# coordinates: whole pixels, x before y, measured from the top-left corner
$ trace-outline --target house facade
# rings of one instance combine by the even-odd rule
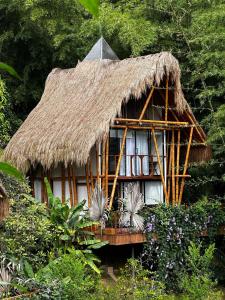
[[[178,62],[171,53],[165,52],[137,58],[132,58],[120,61],[102,37],[94,46],[85,59],[74,68],[65,70],[55,69],[49,74],[41,101],[28,117],[9,143],[5,151],[5,158],[13,163],[25,173],[29,175],[34,196],[42,201],[47,203],[47,197],[44,182],[44,177],[48,178],[55,195],[61,198],[63,202],[69,200],[72,207],[86,198],[87,206],[91,206],[91,195],[96,185],[100,186],[109,202],[109,208],[116,207],[123,196],[126,186],[131,182],[136,182],[144,196],[145,204],[152,205],[164,202],[168,204],[176,205],[182,203],[185,181],[190,177],[188,173],[188,165],[190,160],[204,160],[211,154],[206,145],[206,137],[204,132],[197,122],[183,94],[180,81],[180,70]]]

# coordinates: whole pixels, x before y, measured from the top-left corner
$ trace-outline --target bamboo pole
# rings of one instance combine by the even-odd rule
[[[172,204],[174,207],[175,203],[175,176],[174,178],[175,172],[175,147],[174,143],[175,141],[175,137],[174,130],[172,130],[172,146],[171,144],[172,148]]]
[[[72,208],[73,205],[73,193],[72,188],[71,175],[71,171],[70,166],[69,164],[67,168],[68,176],[68,183],[69,187],[70,199],[70,204]]]
[[[62,179],[62,183],[61,181],[62,189],[62,203],[65,203],[65,169],[63,163],[61,169]]]
[[[100,186],[100,184],[99,179],[100,181],[99,174],[99,145],[100,144],[96,143],[96,171],[97,181],[97,185]]]
[[[77,186],[75,172],[73,166],[72,167],[72,172],[73,186],[74,200],[74,205],[75,207],[78,203],[77,190]]]
[[[157,158],[159,166],[161,179],[163,186],[163,188],[166,200],[167,205],[169,204],[168,201],[168,196],[166,188],[166,186],[163,173],[163,169],[161,163],[160,156],[158,148],[158,145],[156,140],[154,128],[152,128],[152,132],[154,144],[157,156]]]
[[[88,160],[85,167],[86,183],[87,188],[88,202],[88,207],[92,206],[91,205],[91,197],[90,192],[89,177],[89,170],[88,166],[89,164]]]
[[[190,124],[188,122],[184,122],[178,121],[180,122],[174,121],[157,120],[148,120],[142,119],[141,121],[142,123],[159,124],[163,124],[180,125],[186,125],[186,126]],[[140,123],[139,119],[117,118],[116,119],[115,117],[114,122],[119,123],[119,122],[124,123],[122,122],[133,123]]]
[[[94,183],[93,179],[92,166],[92,162],[90,158],[89,163],[89,169],[90,173],[89,171],[90,175],[91,185],[92,193],[94,190]]]
[[[174,125],[159,127],[152,125],[148,126],[136,125],[111,125],[110,128],[117,129],[123,129],[128,128],[128,129],[145,130],[150,130],[154,127],[155,130],[165,131],[163,130],[171,131],[173,129],[178,131],[181,126]],[[205,145],[205,143],[202,143],[202,145]],[[194,127],[192,126],[187,126],[190,127]],[[186,125],[185,128],[187,127]]]
[[[167,123],[168,119],[168,82],[169,82],[167,78],[166,83],[166,90],[165,105],[165,120]]]
[[[177,142],[177,152],[176,167],[176,204],[178,204],[179,198],[179,171],[180,155],[180,142],[181,132],[179,129],[178,133]]]
[[[206,137],[205,139],[200,132],[200,131],[194,121],[189,112],[186,111],[186,114],[192,125],[195,125],[195,129],[197,132],[199,136],[203,143],[204,142],[206,141]]]
[[[129,129],[125,128],[123,135],[121,147],[118,161],[114,180],[111,194],[109,206],[109,210],[111,210],[116,188],[117,180],[120,168],[121,161],[124,149],[126,139],[127,131]]]
[[[102,152],[102,176],[103,174],[104,178],[102,178],[102,183],[101,188],[102,186],[102,191],[105,192],[105,179],[106,161],[105,157],[106,159],[105,151],[106,153],[106,142],[105,137],[103,141]]]
[[[151,99],[154,91],[154,86],[152,86],[152,88],[146,101],[143,109],[139,118],[139,122],[141,122],[144,115]]]
[[[168,202],[170,202],[170,198],[171,186],[171,175],[172,177],[171,173],[172,159],[172,142],[170,146],[169,159],[168,174],[168,192],[167,190],[168,196]],[[168,140],[169,142],[169,139]]]
[[[107,200],[108,198],[108,174],[109,158],[109,137],[108,135],[106,142],[106,158],[105,173],[105,196]]]
[[[188,163],[189,158],[191,143],[192,143],[193,131],[194,127],[191,127],[190,133],[189,140],[187,148],[186,156],[185,161],[183,172],[183,175],[187,175],[186,174]],[[179,204],[181,204],[182,197],[183,193],[184,187],[185,178],[183,176],[181,183],[179,198]]]

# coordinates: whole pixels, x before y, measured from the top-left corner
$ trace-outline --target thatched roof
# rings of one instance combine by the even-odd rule
[[[80,63],[74,68],[62,70],[63,69],[53,69],[47,79],[44,92],[40,101],[10,141],[5,151],[5,159],[11,162],[22,171],[26,172],[32,164],[41,163],[44,167],[49,168],[63,161],[66,165],[71,162],[75,162],[80,165],[86,163],[90,150],[97,140],[102,138],[109,129],[110,124],[115,116],[120,113],[122,104],[130,99],[131,96],[138,98],[153,84],[159,86],[165,76],[170,76],[170,80],[174,83],[175,106],[181,114],[184,110],[189,110],[189,106],[184,98],[181,88],[180,79],[180,70],[178,62],[169,52],[162,52],[162,53],[150,55],[143,57],[131,58],[120,61],[102,60],[88,61],[84,61]]]

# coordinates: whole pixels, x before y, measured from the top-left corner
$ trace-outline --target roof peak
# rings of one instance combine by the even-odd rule
[[[84,59],[85,60],[99,60],[106,59],[115,60],[119,60],[119,59],[115,53],[111,48],[102,35],[101,37],[94,45]]]

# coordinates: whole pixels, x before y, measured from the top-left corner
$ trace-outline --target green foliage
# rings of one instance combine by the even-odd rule
[[[99,11],[100,1],[98,0],[79,0],[79,1],[87,11],[93,15],[93,16],[98,17],[99,13]]]
[[[6,112],[6,108],[8,104],[8,94],[6,90],[5,83],[1,78],[1,75],[0,77],[0,148],[4,147],[6,145],[10,138],[10,124],[9,120],[7,120]]]
[[[6,72],[12,76],[18,79],[21,79],[17,72],[16,72],[14,68],[5,63],[1,62],[0,63],[0,70]]]
[[[86,201],[85,200],[80,203],[74,207],[70,207],[68,203],[64,203],[58,198],[53,195],[50,185],[48,182],[47,178],[45,178],[45,182],[49,201],[49,209],[48,211],[50,220],[59,233],[56,235],[55,250],[57,252],[61,252],[61,251],[65,253],[74,248],[78,257],[82,260],[84,264],[87,264],[94,270],[98,273],[100,273],[100,271],[95,264],[95,262],[100,262],[92,252],[92,249],[98,249],[107,244],[107,242],[99,240],[95,238],[93,233],[85,229],[88,227],[99,223],[90,220],[89,216],[84,210],[85,205]]]
[[[155,299],[160,300],[165,299],[164,286],[160,282],[152,280],[150,277],[152,274],[148,270],[143,268],[139,261],[134,259],[129,259],[127,264],[125,266],[121,271],[121,275],[113,286],[103,287],[97,299],[117,300],[124,299],[133,300],[137,300],[141,299],[142,300]]]
[[[29,195],[24,195],[20,197],[19,201],[12,201],[10,214],[2,223],[0,229],[0,252],[19,261],[24,259],[31,263],[35,270],[47,262],[49,254],[53,246],[56,233],[48,217],[45,206],[39,203]]]
[[[174,289],[175,290],[179,289],[180,277],[183,271],[187,268],[188,262],[186,258],[186,253],[191,242],[199,243],[200,239],[200,233],[205,234],[208,230],[209,240],[214,241],[219,225],[224,223],[225,218],[223,210],[219,202],[208,202],[204,199],[187,208],[182,206],[178,207],[167,207],[163,205],[152,208],[146,208],[145,215],[146,224],[145,229],[147,238],[147,242],[144,248],[142,260],[148,265],[151,270],[156,270],[156,274],[158,279],[165,284],[168,290]]]
[[[3,173],[12,177],[14,177],[19,180],[21,181],[25,179],[24,178],[23,174],[19,171],[13,166],[11,164],[4,162],[0,162],[0,172],[4,172]]]
[[[216,283],[211,278],[211,271],[210,267],[212,266],[212,262],[215,250],[215,245],[213,244],[209,245],[205,250],[203,254],[201,254],[202,246],[201,244],[197,245],[192,242],[188,248],[188,252],[186,255],[187,267],[186,271],[182,274],[180,286],[181,289],[185,295],[182,299],[200,300],[211,299],[222,299],[222,293],[215,290]]]
[[[58,292],[61,298],[59,299],[65,299],[72,300],[76,298],[77,300],[81,299],[85,299],[89,298],[92,299],[92,295],[95,291],[97,287],[98,277],[95,273],[85,266],[82,261],[77,258],[77,253],[72,251],[68,254],[65,254],[58,258],[54,260],[49,262],[49,264],[42,269],[38,271],[35,279],[45,285],[49,285],[53,282],[57,282],[58,286],[57,287]]]

